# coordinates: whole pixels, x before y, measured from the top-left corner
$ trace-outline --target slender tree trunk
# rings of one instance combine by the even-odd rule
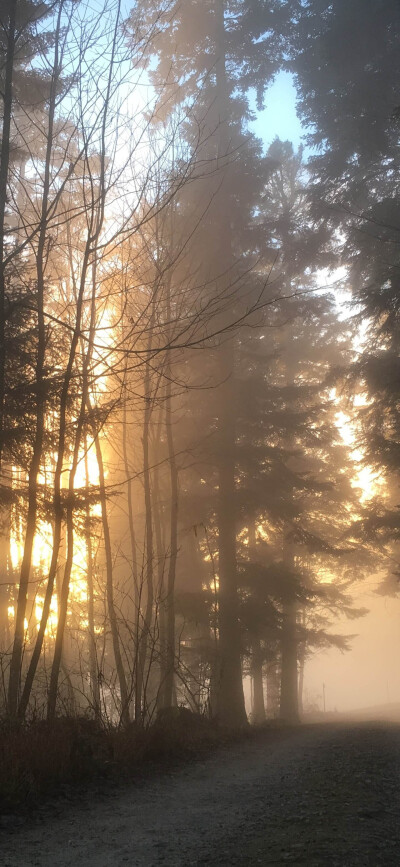
[[[133,614],[133,640],[134,644],[133,651],[134,713],[136,718],[136,704],[139,650],[140,621],[141,617],[141,598],[143,586],[139,584],[139,578],[137,558],[137,546],[134,520],[133,499],[131,472],[128,455],[127,422],[127,401],[125,396],[123,411],[123,433],[122,437],[123,457],[125,474],[127,479],[127,494],[128,518],[132,582]],[[126,388],[126,370],[125,372],[125,390]]]
[[[127,483],[128,527],[129,525],[130,553],[131,559],[132,581],[133,597],[136,618],[139,602],[138,570],[137,559],[137,548],[135,528],[133,504],[133,497],[131,471],[129,464],[128,453],[127,428],[127,403],[125,398],[123,410],[123,429],[122,440],[124,467]]]
[[[175,706],[174,685],[175,657],[175,584],[177,553],[178,499],[178,474],[173,439],[171,405],[171,383],[168,379],[166,399],[166,418],[171,497],[170,506],[170,539],[168,569],[166,586],[162,601],[162,613],[160,625],[163,648],[162,655],[161,687],[160,706],[165,708]],[[171,375],[168,367],[167,378]]]
[[[229,725],[243,725],[247,720],[244,701],[241,661],[241,647],[238,606],[236,551],[235,480],[235,434],[236,422],[234,378],[235,351],[234,340],[228,338],[220,349],[220,379],[224,383],[221,387],[221,410],[219,418],[218,515],[219,550],[219,581],[218,604],[219,641],[218,654],[217,713],[220,720]],[[218,233],[221,257],[225,257],[225,262],[220,261],[220,273],[228,273],[233,261],[226,165],[229,146],[229,100],[225,62],[225,43],[224,0],[215,0],[216,24],[216,97],[219,115],[218,144],[218,159],[224,173],[224,182],[219,189],[220,205],[218,212]]]
[[[279,715],[280,695],[280,688],[278,668],[277,662],[274,659],[274,661],[267,663],[266,670],[267,692],[267,712],[268,718],[276,719]]]
[[[159,685],[157,695],[157,710],[164,708],[164,689],[166,674],[166,620],[165,597],[165,566],[166,562],[165,547],[165,529],[161,514],[160,502],[161,496],[159,480],[159,467],[156,460],[153,475],[153,519],[156,550],[157,574],[157,597],[159,636],[159,658],[160,662]],[[162,416],[159,425],[160,426],[162,422]]]
[[[11,551],[10,547],[11,539],[11,502],[5,502],[0,509],[2,525],[0,532],[0,652],[8,651],[10,646],[10,632],[8,608],[10,604],[10,590],[12,578],[12,574]],[[12,467],[6,466],[3,458],[2,485],[7,489],[10,495],[12,490]]]
[[[296,574],[295,547],[291,535],[293,528],[291,523],[287,522],[283,529],[282,552],[282,559],[288,575],[287,589],[284,595],[282,609],[281,656],[280,718],[289,723],[297,723],[299,719],[298,692],[298,644],[297,625],[298,603],[296,593]],[[296,367],[291,342],[288,339],[286,349],[286,376],[288,387],[295,383]],[[293,438],[288,435],[286,445],[289,449],[293,448]],[[287,277],[287,290],[291,290],[291,275],[289,270]],[[294,489],[290,493],[290,500],[293,501]]]
[[[255,636],[252,643],[252,658],[251,662],[252,690],[252,723],[259,724],[265,721],[266,717],[265,711],[263,673],[263,667],[264,657],[259,636]],[[257,545],[255,521],[249,520],[248,532],[249,548],[249,554],[250,560],[256,560],[257,554]]]
[[[265,721],[266,717],[265,712],[263,678],[263,657],[260,639],[253,640],[251,670],[253,685],[252,723],[259,724]]]
[[[304,677],[306,658],[306,644],[303,642],[298,645],[297,653],[298,657],[298,702],[299,714],[303,715],[303,703],[304,681]],[[300,614],[300,622],[305,632],[307,623],[306,609],[303,607]]]
[[[84,375],[83,393],[76,430],[72,463],[69,474],[68,497],[66,512],[67,554],[59,599],[57,626],[53,660],[50,678],[47,714],[49,720],[54,719],[56,708],[59,673],[61,664],[69,595],[70,581],[73,561],[74,543],[74,490],[76,473],[78,465],[79,455],[82,439],[82,434],[87,396],[87,379]]]
[[[154,554],[153,521],[150,460],[150,426],[153,409],[153,400],[151,388],[151,372],[150,359],[145,362],[144,377],[144,409],[142,442],[143,454],[143,478],[145,509],[145,547],[146,553],[145,562],[146,566],[145,571],[146,598],[145,609],[141,619],[142,627],[139,640],[135,700],[135,719],[143,725],[145,710],[144,703],[145,697],[144,692],[146,663],[148,652],[148,645],[151,634],[153,616],[154,594]],[[152,349],[157,297],[157,292],[155,292],[152,301],[148,335],[147,350],[150,357]]]
[[[304,681],[305,659],[303,654],[300,655],[299,664],[298,687],[298,704],[299,714],[303,714],[303,703]]]
[[[85,537],[87,560],[87,587],[88,609],[88,637],[89,659],[89,667],[91,698],[94,712],[96,718],[100,718],[101,708],[100,695],[95,628],[94,593],[94,571],[93,567],[94,563],[92,541],[91,516],[89,498],[86,502],[85,519]],[[86,488],[89,489],[90,480],[88,463],[87,442],[87,437],[85,437],[85,480]]]
[[[106,566],[106,588],[108,615],[110,619],[110,625],[115,663],[120,691],[121,703],[121,722],[124,727],[128,726],[130,721],[129,710],[129,698],[125,672],[121,652],[117,617],[114,600],[113,574],[112,551],[107,509],[107,504],[103,457],[98,433],[94,428],[93,432],[99,475],[99,485],[103,535],[105,548]],[[88,412],[92,411],[89,397],[88,402]]]
[[[145,507],[146,533],[146,603],[142,623],[139,645],[136,685],[135,716],[138,722],[143,722],[144,709],[143,704],[144,697],[143,692],[145,680],[145,673],[149,638],[151,633],[154,597],[154,560],[153,527],[149,449],[150,420],[152,411],[152,403],[150,393],[150,375],[149,364],[146,362],[144,387],[145,393],[145,402],[143,432],[143,476]]]
[[[298,722],[299,717],[298,696],[297,646],[296,632],[297,628],[297,604],[296,600],[285,601],[283,608],[283,616],[281,646],[281,687],[280,710],[280,718],[287,722]]]
[[[165,680],[163,692],[163,701],[164,707],[170,707],[176,704],[174,686],[175,656],[175,586],[178,545],[178,471],[176,459],[172,423],[172,397],[171,388],[172,378],[171,351],[167,349],[166,372],[166,396],[165,419],[168,449],[168,457],[170,480],[170,534],[169,559],[165,605],[166,613],[166,663]],[[171,323],[171,294],[170,277],[167,276],[166,317],[167,323]],[[168,343],[171,336],[168,332]]]
[[[221,398],[222,407],[219,422],[219,462],[218,473],[219,485],[218,508],[219,572],[218,607],[218,623],[219,631],[218,654],[217,714],[221,721],[230,725],[243,724],[247,719],[245,711],[241,662],[241,640],[238,613],[237,567],[236,563],[235,468],[234,450],[235,446],[235,420],[234,391],[232,379],[233,361],[233,348],[230,342],[222,348],[225,364],[225,374],[231,378],[223,385],[224,394]]]
[[[298,605],[294,589],[289,582],[288,592],[283,602],[281,644],[281,683],[280,706],[280,718],[284,721],[295,724],[299,719],[298,696],[298,670],[297,613]],[[283,562],[294,575],[295,565],[293,543],[287,539],[286,531],[284,541]]]

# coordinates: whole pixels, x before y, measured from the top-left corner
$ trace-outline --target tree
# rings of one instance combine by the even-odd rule
[[[109,274],[115,270],[115,252],[157,209],[159,202],[145,192],[153,168],[148,165],[132,179],[132,153],[137,148],[136,131],[131,125],[123,162],[116,155],[121,113],[128,97],[127,78],[136,74],[128,60],[119,3],[81,17],[76,3],[62,0],[51,8],[55,29],[47,57],[40,58],[46,69],[47,94],[45,112],[33,106],[31,119],[37,138],[28,131],[23,140],[29,166],[23,179],[18,176],[12,207],[25,268],[33,289],[22,307],[29,312],[30,341],[29,352],[30,383],[23,394],[30,413],[27,439],[16,468],[28,490],[28,507],[18,514],[24,536],[8,685],[8,711],[12,717],[25,715],[45,644],[56,589],[59,607],[55,643],[50,645],[52,662],[48,712],[50,719],[56,714],[59,674],[62,667],[63,645],[79,526],[87,502],[83,491],[77,491],[77,474],[87,433],[95,440],[101,477],[102,452],[97,435],[118,399],[118,392],[109,402],[106,396],[112,377],[118,384],[119,364],[125,357],[125,347],[117,345],[113,356],[108,340],[98,342],[104,306],[109,301]],[[113,601],[112,552],[106,544],[108,609],[119,680],[119,705],[125,724],[129,717],[129,697],[124,686],[125,670],[119,659],[118,627]],[[37,606],[30,597],[38,536],[43,523],[52,526],[51,552],[35,591],[41,603],[38,629],[26,631],[26,623]],[[107,543],[106,486],[100,478],[97,494],[102,507],[104,539]],[[120,304],[111,302],[106,333],[111,334],[120,316]],[[113,201],[109,212],[112,228],[105,218],[107,201]],[[61,555],[64,532],[67,540],[64,564]],[[137,219],[138,198],[146,202]],[[65,485],[65,467],[70,460],[69,480]],[[140,54],[149,34],[136,45]],[[42,481],[51,470],[52,485]],[[58,588],[58,575],[63,565],[63,580]],[[11,434],[15,433],[17,418],[13,416]],[[14,435],[11,454],[18,454]],[[119,192],[127,181],[123,201]],[[81,45],[77,56],[75,49],[78,37]]]
[[[186,110],[186,134],[189,145],[196,141],[200,129],[200,143],[197,149],[197,177],[202,183],[201,195],[209,200],[207,210],[197,241],[208,254],[199,265],[201,278],[217,295],[219,306],[219,331],[224,332],[243,319],[263,281],[248,277],[259,252],[253,219],[263,171],[268,170],[268,164],[262,161],[259,146],[247,133],[246,122],[250,115],[246,94],[251,86],[256,87],[260,96],[277,66],[279,3],[263,7],[261,17],[252,3],[226,3],[219,0],[206,6],[195,0],[187,4],[158,5],[142,4],[145,22],[158,20],[159,30],[154,46],[155,60],[152,79],[164,99],[163,112],[171,112],[178,104]],[[221,383],[218,420],[218,462],[219,592],[218,604],[219,658],[216,680],[216,711],[221,720],[240,723],[245,720],[239,638],[236,562],[236,532],[233,508],[235,481],[234,449],[235,431],[235,415],[232,375],[235,364],[234,340],[224,340],[216,357],[216,375]],[[179,83],[175,88],[170,87],[171,76]],[[265,33],[269,29],[267,52]],[[198,95],[199,80],[203,87]]]
[[[399,164],[398,109],[400,16],[397,4],[387,0],[326,4],[317,0],[298,7],[292,42],[292,68],[296,74],[300,109],[306,124],[310,126],[309,141],[315,150],[309,161],[311,176],[310,196],[315,224],[328,226],[332,239],[332,263],[346,266],[346,284],[351,290],[355,314],[362,329],[361,349],[348,374],[350,390],[364,396],[364,405],[353,415],[358,417],[358,436],[366,461],[379,472],[398,475],[399,429],[398,402],[399,228]],[[389,524],[397,534],[396,510],[380,506],[378,510],[371,504],[369,523],[386,534]]]

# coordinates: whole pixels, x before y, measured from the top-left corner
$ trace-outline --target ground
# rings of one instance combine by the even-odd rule
[[[294,864],[310,867],[398,867],[400,859],[400,725],[368,724],[317,725],[262,733],[258,737],[228,746],[202,760],[112,791],[98,787],[79,801],[67,804],[55,800],[30,819],[4,816],[1,831],[1,867],[138,867],[207,865],[211,867]]]

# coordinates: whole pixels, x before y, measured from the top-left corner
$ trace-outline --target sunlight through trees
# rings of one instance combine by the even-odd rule
[[[106,725],[147,727],[173,707],[181,706],[234,727],[247,724],[246,694],[253,723],[277,716],[295,723],[303,711],[304,670],[309,656],[325,647],[350,648],[355,620],[367,612],[357,601],[357,587],[366,575],[388,571],[382,591],[398,592],[398,309],[399,305],[398,88],[399,12],[389,0],[380,1],[373,44],[360,48],[337,36],[348,31],[348,7],[359,8],[361,0],[339,3],[232,0],[140,0],[129,10],[119,2],[6,0],[0,20],[1,90],[0,213],[0,714],[12,721],[87,715]],[[307,151],[276,138],[266,152],[252,131],[254,91],[261,111],[265,91],[282,69],[295,75],[301,114],[309,132]],[[352,293],[353,315],[342,315],[339,296],[321,285],[321,274],[335,275],[341,267],[340,289]],[[343,635],[336,623],[346,617],[352,634]]]

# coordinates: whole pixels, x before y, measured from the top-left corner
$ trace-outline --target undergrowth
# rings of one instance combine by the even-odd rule
[[[151,727],[145,730],[132,723],[127,729],[103,727],[93,719],[60,717],[50,724],[44,721],[36,721],[30,724],[11,726],[4,722],[0,729],[0,812],[8,812],[32,807],[48,795],[60,795],[66,785],[79,788],[98,778],[116,780],[130,779],[147,766],[154,764],[161,765],[205,754],[214,748],[238,737],[238,733],[224,729],[216,723],[181,708],[176,708],[159,717]]]

